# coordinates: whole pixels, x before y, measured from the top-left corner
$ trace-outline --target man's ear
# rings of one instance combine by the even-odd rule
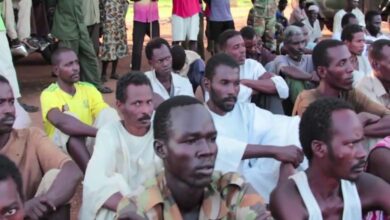
[[[313,156],[316,155],[316,157],[320,158],[324,158],[326,155],[328,150],[327,148],[327,144],[322,141],[317,140],[313,140],[311,144],[311,148],[313,153]]]
[[[56,76],[58,76],[59,72],[59,68],[58,65],[53,65],[52,68],[52,73]]]
[[[208,78],[204,77],[203,79],[203,83],[205,90],[209,92],[210,91],[211,83],[211,82]]]
[[[156,139],[155,138],[154,144],[153,142],[155,154],[156,153],[161,159],[165,159],[166,158],[168,153],[167,148],[167,147],[164,141]]]
[[[372,59],[370,63],[371,63],[371,65],[374,70],[378,70],[380,66],[380,65],[376,60]]]
[[[316,70],[316,72],[320,79],[324,79],[326,77],[326,73],[327,73],[326,67],[322,66],[318,66]]]

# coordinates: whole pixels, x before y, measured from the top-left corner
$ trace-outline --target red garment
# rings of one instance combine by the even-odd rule
[[[200,12],[201,12],[200,3],[199,5],[199,0],[173,0],[173,7],[172,14],[185,18],[190,17]]]

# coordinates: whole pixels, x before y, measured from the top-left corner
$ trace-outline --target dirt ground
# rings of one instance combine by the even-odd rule
[[[32,53],[28,57],[18,60],[15,64],[22,95],[22,99],[25,103],[32,104],[36,106],[40,106],[39,96],[42,90],[56,80],[51,75],[51,67],[44,60],[39,53]],[[128,38],[129,50],[130,48],[129,56],[124,58],[119,61],[117,71],[121,75],[130,72],[130,65],[132,42],[131,35],[132,37],[132,18],[129,19],[127,19]],[[239,7],[241,8],[233,7],[232,12],[237,30],[246,25],[246,20],[249,8],[245,7]],[[166,17],[162,17],[160,20],[160,28],[161,36],[171,42],[171,27],[170,18]],[[81,185],[78,189],[76,194],[72,200],[72,220],[77,219],[77,215],[81,202],[81,193],[82,189]],[[32,120],[32,125],[43,129],[41,112],[39,110],[38,112],[29,114]],[[114,92],[110,94],[104,94],[104,100],[112,106],[115,106],[115,97]],[[145,71],[149,69],[145,55],[143,55],[142,64],[142,70]],[[109,80],[105,85],[115,90],[116,80]],[[145,45],[148,40],[147,36],[145,39]],[[206,57],[211,56],[206,52]]]

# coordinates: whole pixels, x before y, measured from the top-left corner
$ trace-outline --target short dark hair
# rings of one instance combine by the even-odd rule
[[[172,69],[176,71],[180,70],[184,67],[186,59],[186,55],[185,51],[183,47],[179,45],[176,45],[171,48],[172,60]]]
[[[228,40],[236,36],[241,35],[241,33],[235,30],[231,29],[230,29],[221,33],[219,37],[218,38],[218,45],[220,50],[224,50],[226,46]]]
[[[312,59],[315,70],[317,67],[322,66],[328,67],[331,61],[329,56],[328,55],[328,49],[336,47],[345,45],[344,43],[338,40],[331,39],[327,39],[320,41],[314,48],[312,54]]]
[[[8,79],[2,75],[0,75],[0,81],[1,83],[10,84]]]
[[[10,177],[15,184],[17,188],[17,191],[22,201],[23,201],[24,197],[23,190],[23,184],[21,174],[18,168],[14,162],[4,155],[0,155],[0,181],[4,181],[8,179]]]
[[[290,25],[296,26],[301,28],[305,27],[305,24],[304,23],[300,21],[297,21],[293,23]]]
[[[355,15],[352,13],[346,13],[342,18],[341,22],[341,26],[342,28],[349,24],[349,20],[352,18],[353,18],[357,19]]]
[[[153,56],[153,51],[154,49],[158,49],[162,47],[163,45],[167,46],[170,51],[171,51],[171,49],[169,43],[165,39],[158,37],[151,39],[147,44],[145,48],[145,53],[148,60],[151,60]]]
[[[380,12],[376,10],[370,10],[366,12],[365,17],[365,22],[366,24],[370,23],[375,16],[381,16]]]
[[[381,39],[373,42],[369,48],[369,56],[370,60],[381,60],[384,58],[383,55],[382,51],[385,46],[389,46],[390,48],[390,40],[386,39]]]
[[[241,34],[244,39],[248,39],[251,40],[255,37],[256,33],[253,27],[249,26],[244,26],[246,27],[243,27],[240,31]]]
[[[66,47],[59,47],[52,53],[51,58],[51,64],[54,65],[58,65],[60,61],[60,56],[64,53],[71,52],[75,53],[74,50],[71,49]]]
[[[337,98],[321,98],[310,104],[302,116],[299,127],[299,136],[303,151],[308,160],[311,161],[313,154],[312,150],[311,145],[314,140],[322,141],[329,145],[333,137],[331,129],[332,127],[332,112],[339,110],[348,109],[354,111],[351,105],[345,101]]]
[[[354,34],[362,32],[364,32],[363,28],[360,25],[356,24],[347,24],[343,29],[341,35],[341,40],[343,41],[347,41],[351,42],[353,40]]]
[[[160,140],[167,141],[168,139],[168,132],[172,124],[172,118],[170,112],[171,114],[172,109],[185,106],[197,104],[202,105],[204,104],[195,98],[188,96],[175,96],[161,103],[156,109],[153,121],[153,125],[154,139],[158,139]]]
[[[215,55],[209,59],[206,65],[205,70],[205,77],[210,80],[214,77],[216,68],[221,65],[225,65],[230,67],[233,68],[239,68],[239,64],[230,56],[224,53],[219,54]]]
[[[152,87],[150,81],[146,75],[142,72],[138,71],[133,71],[123,76],[117,81],[116,92],[116,99],[122,103],[126,102],[127,96],[127,95],[126,91],[128,86],[131,85],[137,85],[135,86],[145,85],[149,86],[152,91]]]

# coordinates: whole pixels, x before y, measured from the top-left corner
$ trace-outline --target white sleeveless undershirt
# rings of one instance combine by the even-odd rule
[[[349,181],[341,180],[341,187],[344,205],[342,220],[358,220],[362,219],[362,210],[360,200],[357,189],[355,184]],[[307,210],[309,216],[308,220],[323,220],[322,213],[320,208],[309,186],[307,177],[305,172],[302,171],[295,174],[290,177],[295,183],[303,200]]]

